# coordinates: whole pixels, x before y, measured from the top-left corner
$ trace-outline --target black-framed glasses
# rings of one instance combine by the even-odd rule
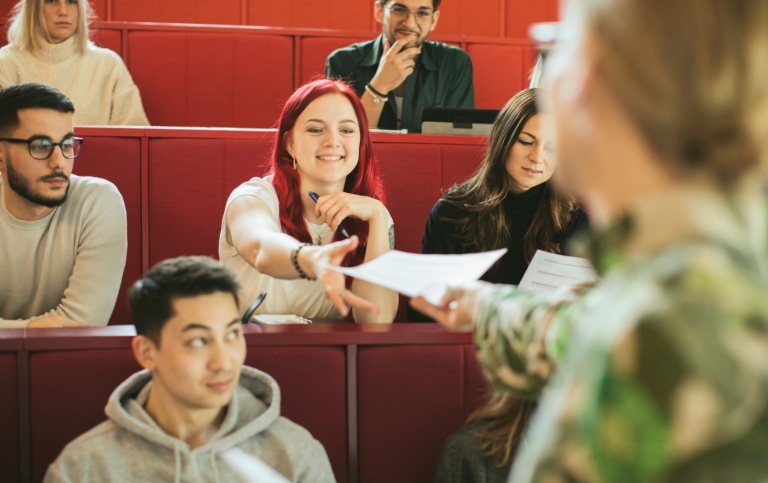
[[[409,16],[413,14],[416,23],[423,26],[432,23],[434,12],[430,10],[420,10],[412,11],[404,6],[397,4],[386,7],[393,19],[400,21],[406,21]]]
[[[59,146],[64,157],[68,159],[73,159],[77,157],[82,147],[83,138],[75,137],[68,137],[57,143],[53,142],[48,138],[44,137],[34,137],[27,140],[11,138],[0,138],[1,141],[19,144],[27,144],[29,153],[32,158],[39,160],[46,160],[51,156],[55,147]]]

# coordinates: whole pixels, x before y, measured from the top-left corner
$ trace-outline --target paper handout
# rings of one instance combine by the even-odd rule
[[[333,266],[327,267],[350,276],[388,288],[409,296],[423,295],[431,303],[439,305],[440,297],[447,286],[465,284],[479,279],[507,250],[501,249],[487,252],[456,255],[415,254],[393,250],[371,261],[356,267],[339,267]]]
[[[545,292],[552,291],[562,286],[597,280],[598,276],[591,264],[587,259],[576,257],[555,254],[538,250],[531,261],[518,287],[531,292]]]

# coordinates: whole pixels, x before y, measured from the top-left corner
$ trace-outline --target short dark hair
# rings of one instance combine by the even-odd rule
[[[137,334],[144,335],[159,346],[162,329],[166,322],[174,315],[173,300],[180,298],[188,298],[220,292],[231,294],[237,305],[239,285],[231,271],[220,263],[208,257],[195,256],[170,259],[158,263],[130,288],[128,295],[128,303],[132,321],[136,328]]]
[[[433,6],[433,10],[437,11],[441,2],[441,0],[432,0]],[[379,3],[383,6],[385,6],[389,0],[379,0]]]
[[[20,125],[18,111],[22,109],[39,108],[51,109],[64,113],[75,113],[75,108],[70,99],[61,92],[53,87],[41,83],[27,82],[6,87],[0,90],[0,135],[6,136]]]

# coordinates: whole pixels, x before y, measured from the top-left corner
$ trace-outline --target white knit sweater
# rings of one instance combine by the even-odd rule
[[[126,213],[122,197],[114,185],[104,179],[71,175],[67,201],[41,220],[23,221],[16,218],[6,209],[3,190],[8,188],[0,181],[0,328],[25,327],[29,321],[54,314],[64,316],[77,322],[95,326],[107,324],[113,310],[120,285],[126,260],[127,242]]]
[[[75,106],[75,125],[130,125],[145,126],[150,124],[143,108],[138,90],[121,58],[113,51],[98,47],[89,42],[87,51],[83,54],[76,51],[73,37],[59,44],[47,44],[44,48],[33,51],[23,50],[14,44],[10,44],[0,49],[0,88],[24,82],[39,82],[53,86],[68,96]]]

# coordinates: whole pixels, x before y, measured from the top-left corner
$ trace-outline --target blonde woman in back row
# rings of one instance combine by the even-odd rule
[[[75,124],[80,125],[149,125],[138,90],[121,58],[113,51],[95,46],[89,39],[88,23],[93,14],[87,0],[20,0],[13,9],[8,32],[9,45],[0,49],[0,88],[24,82],[38,82],[50,85],[60,90],[71,99],[75,106]]]

